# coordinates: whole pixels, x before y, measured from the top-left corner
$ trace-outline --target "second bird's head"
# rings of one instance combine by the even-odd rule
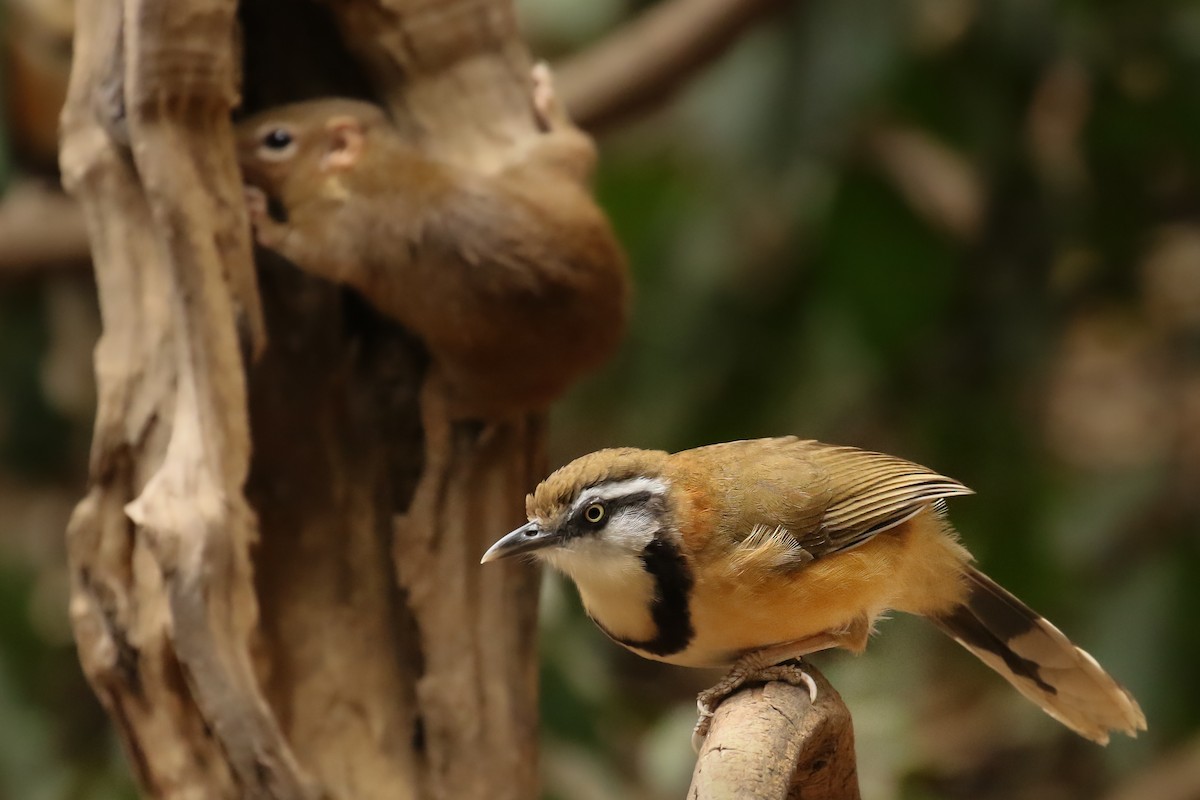
[[[483,556],[482,563],[518,555],[534,555],[576,579],[581,571],[610,573],[615,580],[626,570],[640,568],[643,550],[657,539],[675,536],[675,505],[671,484],[663,471],[668,455],[664,452],[626,448],[602,450],[579,458],[547,477],[526,500],[529,522],[501,538]]]

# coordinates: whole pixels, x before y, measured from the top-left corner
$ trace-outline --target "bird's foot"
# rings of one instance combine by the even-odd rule
[[[735,665],[725,677],[711,688],[700,693],[697,697],[698,719],[692,734],[692,746],[697,753],[709,731],[715,710],[726,699],[747,683],[764,683],[779,681],[798,687],[805,686],[808,690],[811,703],[817,699],[817,687],[813,678],[805,671],[803,659],[797,658],[785,662],[763,666],[753,665]]]

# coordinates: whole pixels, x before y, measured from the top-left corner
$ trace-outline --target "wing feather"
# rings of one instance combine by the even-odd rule
[[[749,572],[752,567],[793,570],[815,559],[852,549],[901,524],[929,507],[940,510],[945,498],[973,493],[960,483],[914,463],[886,454],[789,437],[731,442],[680,453],[681,463],[699,471],[712,493],[724,497],[720,505],[732,517],[723,523],[742,536],[731,557],[739,572]]]
[[[808,456],[829,481],[829,501],[821,520],[822,538],[827,541],[826,547],[813,550],[803,536],[799,537],[800,544],[819,556],[856,546],[885,531],[901,524],[925,508],[949,497],[973,493],[970,489],[958,482],[904,459],[850,447],[812,444]]]
[[[759,569],[776,570],[790,570],[812,561],[813,557],[788,530],[780,526],[756,525],[745,539],[741,541],[731,555],[728,568],[734,575],[752,574]]]

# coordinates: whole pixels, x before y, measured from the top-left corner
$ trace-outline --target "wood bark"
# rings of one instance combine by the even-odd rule
[[[79,0],[75,52],[60,158],[65,184],[81,205],[92,248],[105,330],[95,355],[99,396],[89,489],[68,526],[73,625],[85,673],[116,724],[143,794],[158,798],[527,798],[536,797],[536,573],[522,563],[478,567],[485,545],[522,521],[524,494],[545,471],[541,413],[482,423],[447,421],[436,391],[421,389],[427,360],[417,340],[350,292],[303,275],[263,254],[255,270],[231,136],[230,115],[241,97],[253,108],[316,94],[372,94],[386,101],[402,131],[429,154],[473,169],[490,170],[510,161],[537,132],[529,97],[530,58],[517,36],[511,4],[503,0],[344,0],[325,9],[304,3],[248,0],[240,10],[247,71],[242,81],[237,4],[231,0]]]
[[[808,689],[777,682],[743,688],[719,705],[698,756],[688,800],[859,800],[851,715],[838,694],[824,677],[809,666],[805,669],[817,681],[816,702],[810,702]]]

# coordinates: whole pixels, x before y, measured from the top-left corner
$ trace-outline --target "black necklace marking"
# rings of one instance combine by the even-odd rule
[[[642,551],[641,558],[644,568],[654,578],[655,592],[650,614],[656,631],[652,639],[634,640],[615,635],[593,618],[597,625],[613,640],[627,647],[659,656],[668,656],[684,651],[694,636],[688,600],[693,583],[693,578],[683,556],[676,545],[664,539],[654,538]]]

